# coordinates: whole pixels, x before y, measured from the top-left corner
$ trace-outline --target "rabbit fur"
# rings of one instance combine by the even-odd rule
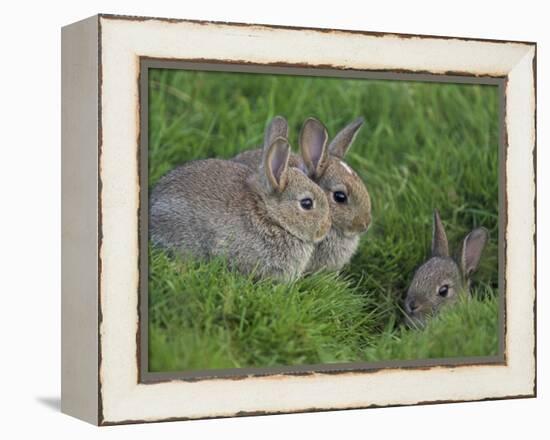
[[[473,230],[464,238],[459,258],[455,259],[450,256],[446,233],[437,210],[433,212],[433,230],[431,256],[427,261],[418,268],[408,289],[404,303],[406,315],[406,321],[409,326],[423,326],[428,318],[436,313],[444,306],[455,303],[461,295],[468,295],[469,291],[471,276],[477,270],[483,250],[488,240],[489,235],[487,229],[479,227]]]
[[[279,119],[275,119],[266,129],[262,158],[255,171],[251,173],[249,168],[241,164],[225,160],[211,159],[192,161],[176,168],[160,179],[152,191],[150,199],[150,236],[153,244],[170,250],[184,256],[206,259],[216,256],[225,256],[229,264],[246,274],[252,273],[258,278],[268,277],[281,281],[291,281],[303,273],[317,243],[324,238],[330,227],[328,202],[324,192],[301,171],[289,166],[290,147],[286,138],[281,135]],[[311,206],[308,211],[301,205],[304,199],[309,199]]]
[[[306,268],[306,272],[315,272],[321,270],[339,271],[352,258],[358,247],[360,235],[367,230],[371,222],[371,202],[369,193],[363,181],[343,160],[364,121],[363,118],[358,118],[344,128],[328,144],[328,133],[322,122],[310,117],[303,124],[299,138],[301,155],[291,154],[290,165],[304,170],[312,180],[325,191],[330,208],[331,228],[324,240],[318,243]],[[233,161],[246,165],[252,170],[256,168],[262,157],[260,149],[246,151],[234,157]],[[288,137],[288,123],[279,115],[278,131]],[[337,192],[343,192],[346,197],[345,203],[335,198]]]

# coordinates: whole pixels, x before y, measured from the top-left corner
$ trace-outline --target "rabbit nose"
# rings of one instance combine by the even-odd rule
[[[405,308],[408,313],[413,313],[417,310],[419,306],[418,305],[414,299],[409,299],[411,300],[407,300],[405,304]]]

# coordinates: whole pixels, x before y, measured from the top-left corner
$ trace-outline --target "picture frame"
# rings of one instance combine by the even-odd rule
[[[536,43],[275,26],[109,15],[101,14],[62,28],[62,411],[93,424],[102,425],[391,406],[515,398],[536,396]],[[497,85],[501,94],[500,211],[501,328],[499,357],[313,365],[183,373],[150,373],[147,368],[147,149],[143,147],[147,139],[147,71],[155,67],[274,73]]]

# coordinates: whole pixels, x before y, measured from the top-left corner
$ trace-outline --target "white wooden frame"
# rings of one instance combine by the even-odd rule
[[[63,113],[62,142],[63,175],[62,346],[62,411],[95,424],[108,424],[336,409],[535,396],[536,390],[535,311],[535,111],[536,45],[528,43],[352,32],[100,15],[65,27],[62,34]],[[282,64],[342,69],[501,78],[505,79],[505,158],[507,222],[505,232],[506,327],[505,360],[502,364],[441,366],[426,368],[389,368],[373,371],[299,375],[272,374],[235,380],[218,378],[195,381],[175,380],[141,384],[139,372],[139,231],[138,214],[140,207],[139,150],[140,116],[138,79],[142,57],[157,59],[211,61],[268,65]]]

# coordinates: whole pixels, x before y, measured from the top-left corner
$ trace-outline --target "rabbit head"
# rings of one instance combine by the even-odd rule
[[[330,227],[329,207],[325,193],[299,169],[289,166],[290,148],[288,141],[285,136],[287,128],[285,119],[278,116],[271,121],[266,130],[262,155],[262,159],[257,172],[252,174],[248,180],[250,186],[262,200],[265,212],[269,219],[292,235],[305,242],[315,243],[321,241],[326,235]]]
[[[447,238],[438,211],[434,209],[433,222],[433,229],[431,257],[417,269],[410,285],[404,302],[404,306],[407,316],[407,324],[414,326],[422,326],[428,317],[432,316],[442,307],[456,302],[461,295],[468,295],[471,275],[475,272],[478,267],[482,252],[488,239],[488,232],[486,228],[480,227],[473,230],[464,238],[459,258],[455,260],[450,256]]]
[[[299,137],[301,153],[305,170],[310,178],[316,182],[326,193],[330,209],[332,227],[344,236],[355,236],[367,230],[371,222],[371,203],[369,194],[365,185],[359,176],[343,160],[364,121],[363,118],[358,118],[339,132],[332,141],[328,143],[328,133],[323,124],[315,118],[308,118],[304,123]]]

